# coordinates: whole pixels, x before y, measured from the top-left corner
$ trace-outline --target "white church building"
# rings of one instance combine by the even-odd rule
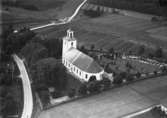
[[[104,69],[98,65],[98,64],[94,59],[87,55],[77,49],[77,41],[75,37],[74,38],[74,33],[71,29],[67,30],[67,36],[63,37],[63,43],[62,58],[62,62],[67,69],[81,80],[86,81],[88,81],[91,76],[95,76],[97,81],[102,79],[102,74],[104,73]]]

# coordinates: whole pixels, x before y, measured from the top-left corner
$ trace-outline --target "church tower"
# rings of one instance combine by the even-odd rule
[[[70,29],[67,30],[67,34],[64,38],[63,36],[63,44],[62,57],[63,57],[66,52],[71,48],[77,48],[77,41],[75,37],[74,36],[74,32]]]

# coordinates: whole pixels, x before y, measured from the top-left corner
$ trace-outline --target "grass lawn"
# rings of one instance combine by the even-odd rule
[[[133,117],[131,118],[161,118],[160,114],[151,112],[151,111],[144,113],[140,115]]]
[[[161,113],[156,110],[151,109],[151,110],[148,111],[140,114],[136,116],[130,118],[162,118],[162,115],[160,114]],[[164,116],[164,118],[165,118],[165,117]]]
[[[160,46],[165,48],[166,50],[167,48],[165,44],[166,40],[165,41],[163,40],[151,37],[149,33],[145,31],[149,29],[153,29],[161,26],[161,24],[157,23],[153,23],[153,22],[141,19],[134,18],[132,17],[115,14],[111,14],[109,15],[105,15],[101,17],[90,19],[92,18],[82,19],[78,21],[77,21],[72,24],[73,29],[76,31],[76,35],[79,41],[80,42],[86,45],[93,43],[98,47],[107,49],[111,47],[120,51],[124,51],[127,52],[131,50],[133,52],[136,50],[139,45],[144,45],[149,48],[155,48],[156,46]]]
[[[65,104],[53,108],[42,112],[39,116],[39,118],[53,118],[57,117],[62,118],[77,118],[75,117],[82,118],[122,118],[122,117],[127,115],[128,114],[134,113],[150,107],[161,103],[165,100],[167,99],[167,92],[166,94],[167,86],[167,81],[166,76],[162,77],[161,77],[149,79],[131,84],[118,88],[113,89],[109,91],[103,92],[97,95],[92,96],[82,99],[78,100]]]
[[[118,14],[105,14],[100,17],[94,18],[89,18],[84,16],[81,11],[76,20],[75,20],[71,23],[65,26],[62,26],[50,27],[46,29],[39,30],[38,32],[41,32],[41,34],[47,34],[48,37],[55,37],[60,36],[60,39],[61,38],[66,35],[65,31],[69,28],[73,29],[75,31],[75,35],[78,41],[79,45],[83,45],[86,47],[90,48],[90,44],[94,44],[97,49],[103,48],[103,49],[107,50],[112,47],[113,48],[118,51],[128,53],[130,50],[132,53],[136,53],[138,48],[143,44],[146,48],[145,52],[147,53],[151,52],[158,47],[162,47],[165,52],[167,51],[167,46],[166,44],[167,40],[164,40],[164,36],[160,36],[159,37],[160,33],[155,33],[153,34],[158,36],[152,36],[152,32],[148,31],[153,30],[161,27],[165,24],[164,23],[152,22],[151,21],[133,17],[120,15]]]
[[[72,15],[72,14],[78,6],[84,0],[46,0],[25,0],[24,3],[25,4],[34,4],[42,10],[34,10],[34,11],[21,8],[15,7],[9,7],[8,5],[8,10],[9,14],[10,14],[14,17],[13,19],[17,18],[18,16],[20,19],[24,19],[24,21],[27,21],[27,19],[32,19],[30,20],[36,19],[40,20],[44,19],[57,19],[67,17]],[[4,21],[6,16],[1,16],[4,17]],[[7,6],[2,6],[5,7]]]

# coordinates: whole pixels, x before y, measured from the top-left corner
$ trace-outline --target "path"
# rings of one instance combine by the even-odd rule
[[[55,26],[59,25],[66,24],[72,21],[73,19],[78,13],[81,8],[87,1],[88,0],[84,0],[77,8],[73,14],[71,15],[73,16],[63,18],[63,19],[58,20],[60,21],[52,21],[51,23],[44,25],[43,25],[29,29],[31,30],[33,30],[31,31],[43,28],[50,26]]]

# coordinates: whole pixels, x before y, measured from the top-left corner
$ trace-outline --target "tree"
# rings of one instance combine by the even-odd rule
[[[16,102],[12,96],[13,95],[9,94],[5,96],[5,99],[4,97],[2,104],[3,102],[2,107],[3,105],[2,113],[3,117],[6,118],[8,114],[9,115],[14,115],[18,113],[17,103]]]
[[[124,79],[119,76],[116,76],[114,79],[113,83],[115,84],[119,84],[117,85],[122,84],[123,80]]]
[[[8,27],[3,27],[2,34],[3,35],[1,35],[4,40],[6,40],[9,35],[13,33],[14,30],[13,25],[9,24],[11,25],[6,26]]]
[[[29,66],[30,64],[30,66],[34,64],[39,60],[44,59],[42,58],[47,58],[48,56],[48,52],[49,52],[45,46],[39,43],[31,42],[29,43],[28,43],[20,50],[20,54],[24,56],[25,59],[28,64]]]
[[[86,54],[88,53],[84,45],[83,44],[80,48],[80,51]]]
[[[93,43],[90,48],[92,52],[95,48],[95,45]]]
[[[145,46],[143,45],[139,47],[137,54],[140,55],[144,54],[145,50]]]
[[[13,53],[17,53],[21,50],[20,49],[24,47],[26,43],[32,39],[36,34],[34,32],[27,30],[29,31],[26,31],[18,33],[13,33],[8,36],[6,40],[3,41],[3,43],[2,50],[5,54],[10,55]]]
[[[159,58],[163,57],[163,52],[162,48],[158,47],[155,52],[155,57]]]
[[[114,54],[115,51],[114,48],[111,47],[108,51],[110,53]]]
[[[163,66],[160,68],[162,72],[167,72],[167,67],[165,66]]]
[[[110,68],[110,66],[109,62],[105,67],[104,69],[106,71],[104,72],[111,73],[114,71]]]
[[[91,93],[95,93],[100,92],[100,82],[98,81],[90,81],[92,82],[88,82],[88,86],[87,87],[89,92]]]
[[[88,16],[93,18],[101,16],[103,13],[103,11],[102,13],[99,7],[97,7],[96,11],[92,10],[93,9],[85,10],[84,11],[84,15]]]
[[[65,89],[68,81],[67,82],[67,78],[68,80],[66,70],[64,66],[63,65],[60,65],[56,66],[53,70],[51,74],[53,75],[51,78],[52,85],[54,85],[57,89],[61,90]]]
[[[139,72],[137,72],[136,75],[137,78],[140,78],[141,77],[141,73]]]
[[[43,107],[47,107],[48,105],[49,103],[50,105],[50,99],[49,95],[50,97],[49,92],[48,90],[42,90],[38,92],[42,102],[43,106]]]
[[[61,90],[65,88],[67,83],[67,79],[66,76],[67,78],[66,68],[54,58],[44,58],[46,59],[42,59],[37,62],[33,65],[31,70],[33,70],[33,78],[35,82],[36,80],[36,83],[41,82],[47,83],[45,84],[48,86],[54,86],[56,89]]]
[[[75,96],[76,92],[75,89],[70,89],[69,93],[68,91],[68,96],[71,98]]]
[[[45,41],[45,45],[48,50],[49,54],[50,57],[54,57],[58,59],[60,59],[62,55],[62,40],[58,39],[49,39],[49,41],[48,39],[46,43]]]
[[[127,76],[127,73],[125,72],[121,72],[120,74],[116,75],[116,77],[114,79],[113,83],[116,84],[121,84],[123,82],[123,78],[124,80]]]
[[[87,93],[87,88],[86,84],[82,84],[79,89],[79,94],[82,95],[86,95]]]
[[[104,77],[101,82],[104,86],[104,90],[106,90],[110,88],[111,82],[108,78]]]
[[[134,67],[129,63],[131,62],[127,62],[126,65],[126,66],[128,69],[132,69]]]
[[[130,82],[134,80],[134,76],[132,74],[128,74],[126,78],[127,81]]]

